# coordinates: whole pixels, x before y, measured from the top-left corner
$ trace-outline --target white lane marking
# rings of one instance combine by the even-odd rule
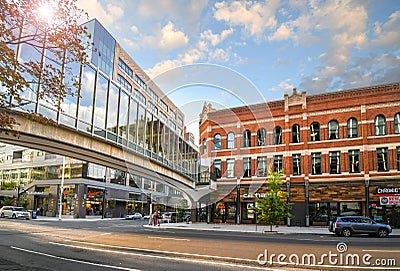
[[[190,242],[190,239],[184,239],[176,238],[160,237],[152,236],[148,236],[149,239],[157,239],[168,240],[181,241],[185,241]]]
[[[176,261],[181,262],[200,263],[210,265],[224,266],[237,267],[251,269],[256,270],[279,271],[284,271],[286,270],[280,269],[273,269],[264,267],[250,266],[239,264],[220,262],[215,262],[198,259],[179,258],[175,257],[167,257],[167,259]],[[156,258],[165,260],[166,256],[151,255],[147,254],[127,252],[117,251],[102,249],[94,248],[90,248],[82,246],[78,246],[59,243],[53,242],[48,242],[55,245],[56,245],[68,247],[88,250],[93,251],[111,253],[126,255],[152,258]]]
[[[134,250],[153,253],[160,253],[173,255],[188,256],[193,256],[207,258],[213,259],[232,260],[239,260],[258,263],[257,262],[257,260],[249,259],[237,258],[221,256],[206,255],[200,254],[189,253],[179,252],[175,252],[159,250],[155,250],[139,248],[126,247],[122,246],[118,246],[102,244],[88,242],[69,240],[65,240],[65,241],[69,242],[95,246],[111,248],[130,250]],[[57,245],[61,243],[58,243],[48,242]]]
[[[48,257],[62,260],[67,261],[78,263],[82,263],[83,264],[96,266],[110,268],[123,270],[132,271],[140,271],[139,269],[135,269],[122,267],[109,265],[101,264],[94,263],[85,261],[72,259],[63,257],[61,257],[45,253],[30,250],[17,247],[11,246],[12,249],[18,250],[30,253]]]

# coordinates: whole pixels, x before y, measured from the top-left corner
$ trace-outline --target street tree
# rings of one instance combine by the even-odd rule
[[[272,226],[281,224],[284,219],[288,217],[292,217],[292,214],[290,213],[291,205],[287,201],[287,193],[281,190],[281,186],[286,182],[280,178],[284,175],[282,171],[276,172],[269,170],[269,175],[268,182],[269,186],[268,191],[264,197],[260,198],[256,198],[256,206],[254,211],[257,218],[257,222],[263,222],[270,225],[270,231],[272,231]]]
[[[40,101],[59,111],[63,100],[66,95],[77,95],[76,91],[78,84],[77,77],[72,74],[68,64],[73,63],[85,64],[88,60],[87,52],[91,47],[90,36],[81,22],[88,18],[86,13],[75,5],[77,0],[0,0],[0,85],[0,131],[8,132],[13,131],[17,122],[10,114],[9,109],[21,108],[28,112],[27,116],[34,118],[39,121],[52,122],[38,112],[28,99],[24,100],[24,96],[27,92],[36,99],[36,105]],[[21,55],[21,49],[30,50],[30,56]]]
[[[188,207],[187,200],[183,198],[182,198],[178,200],[180,201],[179,202],[178,205],[176,209],[177,213],[177,218],[179,219],[183,219],[183,218],[185,214],[186,211],[187,213]]]

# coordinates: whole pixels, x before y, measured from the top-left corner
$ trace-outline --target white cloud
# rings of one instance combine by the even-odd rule
[[[376,37],[377,38],[372,40],[372,44],[375,46],[381,46],[385,48],[389,48],[393,46],[399,46],[400,42],[400,33],[399,29],[400,21],[400,10],[393,13],[389,16],[389,20],[385,23],[382,24],[378,22],[375,25],[374,33]]]
[[[286,40],[290,38],[292,30],[291,32],[291,29],[289,27],[283,24],[282,24],[273,35],[272,35],[267,38],[271,41],[276,40]]]
[[[177,58],[173,60],[169,59],[170,60],[165,60],[156,64],[153,68],[147,69],[145,72],[152,78],[154,78],[159,75],[169,70],[180,66],[185,65],[191,64],[205,58],[205,56],[203,52],[196,48],[194,48],[189,50],[182,54],[179,54]]]
[[[292,83],[291,85],[291,79],[286,79],[278,84],[278,86],[272,88],[272,91],[282,91],[285,93],[291,94],[294,87]]]
[[[201,32],[200,38],[207,41],[211,43],[212,46],[216,46],[217,45],[224,40],[235,31],[231,28],[222,31],[221,34],[213,34],[212,30],[207,30],[202,33]]]
[[[89,14],[89,18],[97,18],[106,28],[110,27],[120,18],[124,15],[124,10],[121,6],[109,4],[104,8],[98,0],[77,0],[77,6],[82,9]]]
[[[271,0],[269,1],[265,1],[261,3],[256,1],[247,1],[219,2],[214,5],[215,9],[214,17],[218,20],[227,22],[230,26],[244,26],[243,30],[245,34],[259,38],[264,35],[265,30],[275,28],[277,24],[277,21],[275,17],[275,13],[279,5],[279,0]]]
[[[130,27],[131,32],[134,34],[138,34],[139,32],[139,30],[137,26],[133,25]]]
[[[160,48],[164,51],[168,51],[176,49],[184,46],[188,44],[189,40],[189,39],[185,34],[183,31],[176,30],[174,29],[174,25],[172,22],[168,22],[161,30],[161,38],[160,36],[159,44]]]

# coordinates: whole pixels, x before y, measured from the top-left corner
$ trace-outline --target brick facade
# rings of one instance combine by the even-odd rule
[[[240,200],[236,198],[237,189],[234,197],[227,196],[225,202],[236,203],[237,222],[246,220],[243,216],[243,203],[248,201],[243,199],[243,190],[255,183],[261,183],[259,191],[266,190],[266,176],[259,176],[259,157],[266,157],[268,167],[273,168],[274,159],[282,155],[284,176],[289,190],[288,200],[293,203],[293,211],[296,218],[296,224],[305,225],[315,225],[327,223],[327,219],[339,214],[355,213],[373,216],[377,219],[385,219],[398,220],[390,215],[396,206],[381,206],[374,190],[379,186],[395,186],[400,184],[400,124],[396,118],[400,118],[400,84],[397,83],[308,96],[306,92],[298,93],[295,88],[291,95],[285,94],[283,100],[215,111],[210,105],[205,105],[200,116],[200,153],[202,158],[210,158],[210,172],[216,172],[213,161],[221,160],[221,176],[217,178],[218,194],[219,188],[227,185],[240,187]],[[251,175],[244,177],[243,158],[251,158]],[[227,176],[227,159],[234,159],[234,175]],[[293,143],[294,132],[296,123],[299,127],[300,139],[298,143]],[[230,132],[234,134],[234,147],[228,149],[227,136]],[[295,155],[299,155],[299,174],[294,173]],[[214,137],[218,133],[221,137],[221,147],[215,147]],[[259,132],[262,127],[266,130],[265,145],[263,138]],[[319,140],[311,140],[317,138],[316,127],[313,123],[319,123]],[[273,142],[279,139],[278,125],[281,129],[282,142]],[[247,129],[251,136],[247,142],[245,133]],[[206,142],[206,150],[202,142]]]

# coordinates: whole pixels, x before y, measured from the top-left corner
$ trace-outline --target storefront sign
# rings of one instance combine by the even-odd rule
[[[380,187],[376,188],[376,194],[379,195],[400,195],[400,187]]]
[[[250,194],[245,193],[247,194],[243,194],[243,199],[261,198],[265,198],[266,194],[264,193],[253,193],[255,194],[249,193]]]
[[[380,204],[383,205],[398,205],[399,203],[399,199],[400,197],[398,196],[390,196],[388,197],[380,197]]]

